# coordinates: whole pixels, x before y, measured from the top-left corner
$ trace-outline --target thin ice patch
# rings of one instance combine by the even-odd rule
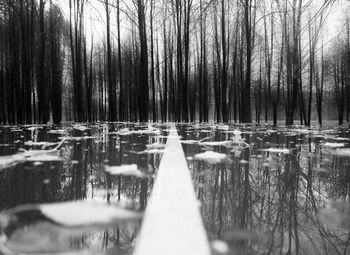
[[[327,142],[323,144],[324,147],[333,148],[340,148],[345,146],[345,143],[335,143]]]
[[[201,145],[208,146],[218,146],[231,147],[233,143],[233,141],[229,140],[227,141],[220,141],[206,142],[202,142],[198,143]]]
[[[290,149],[282,148],[275,148],[271,147],[273,148],[264,149],[260,149],[260,151],[262,151],[272,153],[288,154],[292,151]]]
[[[342,149],[337,149],[333,151],[332,150],[332,154],[339,156],[348,157],[350,157],[350,148],[340,148]]]
[[[26,160],[26,159],[23,154],[14,154],[16,155],[0,156],[0,170],[1,170],[12,167],[25,162]]]
[[[128,165],[124,164],[126,165],[116,166],[105,166],[105,171],[113,175],[119,175],[130,176],[134,176],[140,178],[142,178],[146,176],[144,173],[139,170],[136,164],[132,164]]]
[[[42,213],[47,217],[55,222],[63,225],[72,227],[79,226],[97,224],[106,224],[115,222],[124,221],[141,218],[141,214],[137,212],[132,211],[122,208],[111,205],[93,202],[86,203],[82,202],[63,202],[61,203],[43,204],[39,206]]]
[[[75,125],[74,124],[73,129],[78,130],[83,132],[91,129],[87,127],[82,125]]]
[[[216,152],[212,151],[205,151],[207,152],[200,153],[195,155],[194,158],[196,160],[204,161],[210,164],[216,164],[221,163],[227,161],[228,158],[226,154]]]

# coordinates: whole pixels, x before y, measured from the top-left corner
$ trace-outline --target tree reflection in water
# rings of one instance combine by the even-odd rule
[[[113,166],[116,165],[136,163],[139,169],[147,173],[154,173],[159,165],[161,154],[143,154],[139,155],[134,152],[145,151],[146,145],[156,142],[166,143],[166,139],[157,138],[155,134],[136,134],[118,135],[117,132],[122,128],[129,128],[133,130],[144,129],[145,127],[140,125],[136,126],[123,124],[96,124],[88,130],[83,132],[75,129],[65,128],[66,132],[54,134],[48,132],[50,128],[45,126],[38,129],[29,130],[24,127],[17,127],[21,131],[13,132],[13,128],[1,128],[0,144],[9,144],[9,146],[0,146],[0,155],[10,155],[16,153],[19,148],[32,149],[24,145],[24,141],[39,141],[56,143],[64,136],[66,140],[60,150],[60,154],[63,160],[59,162],[30,162],[18,165],[0,171],[0,211],[5,211],[18,205],[76,200],[95,201],[117,204],[126,208],[141,211],[145,209],[152,187],[153,181],[146,178],[142,179],[129,176],[113,176],[103,171],[106,164]],[[113,225],[101,231],[82,230],[81,234],[76,237],[70,238],[69,242],[64,241],[59,245],[55,245],[56,251],[91,249],[93,254],[98,251],[109,253],[130,254],[134,245],[136,235],[140,226],[140,222]],[[55,226],[50,227],[44,219],[38,218],[35,226],[43,226],[51,228],[54,234]],[[18,223],[12,227],[21,231],[21,227]],[[32,225],[31,219],[21,219]],[[33,228],[33,232],[42,232]],[[40,149],[40,146],[34,147],[34,149]],[[161,135],[166,135],[165,130]]]
[[[350,209],[349,203],[350,193],[350,184],[349,157],[339,157],[323,146],[323,142],[328,139],[312,135],[288,132],[267,132],[267,127],[262,127],[252,131],[248,126],[242,134],[246,143],[250,144],[250,148],[240,148],[234,145],[207,147],[196,144],[183,144],[196,187],[197,194],[202,206],[202,214],[210,240],[221,239],[229,245],[230,254],[337,254],[342,255],[350,253]],[[212,136],[211,140],[220,141],[226,141],[232,138],[232,133],[215,130],[210,133],[184,126],[180,135],[185,139],[201,139],[205,137]],[[194,155],[208,149],[230,154],[230,162],[211,165],[201,161],[192,160]],[[281,148],[287,148],[290,153],[272,152],[260,150],[277,146]]]

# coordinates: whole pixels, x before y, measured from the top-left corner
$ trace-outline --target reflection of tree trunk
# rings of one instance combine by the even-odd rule
[[[313,193],[312,192],[312,162],[313,161],[309,160],[308,165],[307,182],[307,190],[305,204],[305,214],[308,215],[308,210],[309,194]],[[309,152],[311,155],[312,149],[311,151],[312,146],[311,142],[311,138],[309,138]]]
[[[249,187],[250,183],[249,178],[249,168],[250,167],[246,166],[244,168],[244,190],[242,206],[241,211],[241,217],[240,226],[242,229],[247,227],[247,221],[249,201]]]
[[[286,165],[286,183],[285,183],[287,191],[286,193],[289,192],[289,203],[288,226],[288,250],[287,254],[292,254],[292,250],[293,240],[294,238],[294,246],[295,254],[298,255],[299,253],[299,248],[298,225],[298,206],[297,208],[298,200],[299,178],[299,169],[300,167],[297,161],[296,162],[297,155],[288,155]]]
[[[211,217],[211,222],[214,222],[215,216],[215,204],[216,204],[215,202],[217,190],[219,177],[219,171],[216,171],[215,179],[214,184],[213,196],[212,200]]]
[[[299,243],[298,228],[298,224],[297,207],[297,194],[295,194],[293,198],[293,219],[294,225],[293,223],[294,230],[295,248],[295,254],[298,255],[299,253]],[[298,191],[298,181],[296,184],[296,190],[293,192],[297,193]],[[297,178],[296,181],[298,180]],[[298,176],[297,177],[298,179]]]
[[[281,238],[280,250],[280,254],[282,254],[282,250],[284,246],[284,226],[283,222],[284,216],[284,204],[286,193],[281,184],[282,180],[281,170],[280,168],[278,173],[279,197],[279,208],[281,217],[280,218],[280,231],[281,235],[280,240]]]
[[[279,200],[278,203],[278,208],[277,215],[275,221],[275,223],[271,232],[272,232],[271,236],[272,238],[269,249],[267,253],[268,254],[272,254],[273,249],[275,246],[275,237],[277,234],[275,236],[276,230],[279,226],[280,227],[281,239],[281,243],[278,245],[281,247],[280,254],[282,254],[283,242],[283,216],[283,207],[285,196],[283,191],[281,187],[281,172],[279,168],[278,177],[277,176],[278,181],[276,190],[278,193]],[[270,213],[271,209],[271,208],[267,209]]]
[[[237,188],[236,190],[235,180],[236,182],[235,174],[238,169],[236,171],[235,165],[236,167],[236,164],[232,164],[231,167],[231,171],[230,176],[231,174],[232,193],[232,217],[234,220],[236,211],[235,209],[236,207],[236,202],[237,200],[235,198]]]
[[[147,202],[147,196],[148,184],[148,180],[146,179],[142,179],[141,182],[140,200],[140,210],[144,210],[146,208]]]
[[[110,200],[111,194],[110,194],[112,186],[111,179],[111,175],[108,173],[106,173],[107,185],[107,203],[110,203]]]
[[[287,255],[292,254],[291,252],[292,244],[292,234],[293,236],[292,231],[292,211],[290,210],[289,212],[288,219],[288,250]],[[289,205],[290,209],[293,207],[292,206],[292,198],[290,198]]]
[[[71,199],[75,200],[80,199],[86,197],[85,189],[86,173],[85,160],[83,163],[82,160],[83,160],[82,145],[75,145],[74,148],[72,160],[75,160],[79,162],[77,164],[73,164],[72,168],[71,193]]]
[[[219,223],[218,236],[220,239],[221,235],[222,228],[223,222],[223,200],[224,198],[225,176],[224,177],[225,171],[223,167],[220,170],[221,175],[220,176],[220,185],[219,202],[218,215]]]

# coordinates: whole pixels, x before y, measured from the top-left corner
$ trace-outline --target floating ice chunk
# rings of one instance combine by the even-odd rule
[[[148,154],[161,154],[165,152],[165,149],[150,149],[152,150],[139,151],[141,152],[131,151],[131,152],[139,155]]]
[[[199,130],[198,132],[205,133],[213,133],[213,131],[212,130],[202,129],[203,130]]]
[[[239,130],[236,129],[231,132],[236,136],[241,136],[242,132]]]
[[[91,129],[87,127],[82,125],[73,125],[73,129],[78,130],[83,132]]]
[[[233,141],[229,140],[227,141],[221,141],[205,142],[200,142],[199,145],[210,146],[221,146],[230,147],[233,143]]]
[[[245,165],[249,164],[249,161],[245,160],[244,161],[243,159],[239,161],[239,163]]]
[[[57,145],[59,143],[49,142],[40,142],[26,141],[24,144],[24,145],[29,146],[42,146],[40,147],[45,148]]]
[[[212,137],[206,137],[200,140],[180,140],[181,143],[186,144],[200,144],[204,141],[209,139]]]
[[[71,201],[69,202],[62,202],[45,204],[35,205],[30,205],[20,206],[15,208],[11,210],[13,214],[22,213],[26,211],[35,210],[39,210],[43,215],[57,223],[63,225],[71,227],[77,227],[100,224],[102,225],[117,222],[130,220],[137,219],[141,218],[142,214],[137,212],[132,211],[119,207],[111,205],[94,202],[83,202]]]
[[[222,130],[225,131],[229,130],[229,125],[218,125],[217,128],[218,130]]]
[[[345,146],[345,143],[333,143],[327,142],[323,144],[324,147],[335,148],[340,148]]]
[[[0,170],[2,170],[22,163],[29,162],[43,162],[62,161],[62,159],[59,154],[59,150],[31,150],[27,151],[25,150],[19,153],[12,155],[4,156],[0,156]]]
[[[63,136],[58,138],[60,139],[74,141],[79,141],[91,139],[95,139],[95,137],[91,136],[73,136],[75,137],[71,136]]]
[[[290,150],[285,148],[281,149],[283,148],[269,148],[267,149],[260,149],[260,151],[263,151],[273,153],[289,154],[290,152]]]
[[[227,155],[225,154],[212,151],[205,151],[207,152],[196,154],[194,157],[195,160],[199,160],[204,161],[210,164],[217,164],[223,162],[227,160]]]
[[[65,134],[68,132],[65,130],[61,129],[58,129],[54,130],[50,130],[46,133],[51,134]]]
[[[131,131],[127,128],[123,128],[118,131],[116,132],[108,132],[109,135],[119,135],[121,136],[126,135],[130,135],[131,133]]]
[[[350,148],[344,148],[340,149],[337,149],[333,151],[332,150],[332,154],[339,156],[350,157]]]
[[[193,144],[197,144],[201,142],[198,140],[181,140],[180,142],[183,144],[188,144],[189,145]]]
[[[116,132],[111,132],[107,134],[115,134],[123,136],[135,134],[141,134],[139,135],[146,134],[151,134],[160,135],[161,133],[161,131],[160,130],[156,128],[151,127],[147,129],[135,130],[131,130],[127,128],[122,129]]]
[[[61,153],[57,150],[28,150],[30,151],[26,151],[23,153],[27,161],[31,162],[36,161],[43,161],[47,162],[52,161],[62,161],[62,159],[59,154]]]
[[[300,134],[307,134],[312,133],[312,131],[308,129],[292,129],[292,131]]]
[[[350,141],[350,139],[349,138],[341,137],[329,137],[330,139],[338,141]]]
[[[38,126],[33,126],[31,127],[27,127],[26,129],[30,131],[34,131],[38,129],[42,129],[44,127]]]
[[[229,247],[227,243],[219,240],[213,240],[211,243],[212,248],[214,252],[214,253],[219,254],[225,254],[229,253]]]
[[[130,165],[112,166],[105,166],[105,171],[113,175],[119,175],[130,176],[134,176],[140,178],[142,178],[146,176],[144,173],[139,170],[136,164],[130,164]]]
[[[21,153],[22,154],[17,154],[5,156],[0,156],[0,170],[2,170],[11,167],[18,165],[16,164],[24,163],[26,160],[25,155]]]
[[[277,130],[273,129],[269,129],[265,131],[267,134],[273,134],[279,132]]]

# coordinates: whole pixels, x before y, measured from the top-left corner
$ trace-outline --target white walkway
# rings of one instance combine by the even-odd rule
[[[165,151],[163,155],[150,199],[145,214],[140,232],[137,241],[134,255],[209,255],[211,252],[200,213],[198,201],[195,194],[190,174],[182,147],[175,127],[173,124],[168,138]]]

